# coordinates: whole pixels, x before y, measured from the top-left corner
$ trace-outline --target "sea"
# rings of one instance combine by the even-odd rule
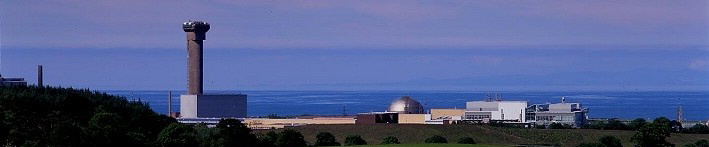
[[[664,116],[674,120],[677,116],[679,107],[683,108],[683,116],[685,120],[694,120],[705,121],[709,119],[709,91],[592,91],[588,92],[570,91],[559,92],[545,91],[521,91],[493,92],[439,91],[205,91],[209,94],[248,94],[247,115],[252,116],[265,116],[271,114],[282,116],[313,115],[355,115],[359,113],[384,111],[393,100],[402,96],[410,96],[420,102],[426,109],[437,108],[465,108],[465,102],[483,100],[490,95],[500,96],[502,100],[528,101],[528,104],[559,103],[564,96],[567,102],[578,102],[589,109],[589,118],[617,118],[626,119],[643,118],[651,120],[657,117]],[[168,91],[128,90],[105,90],[106,93],[123,96],[129,100],[147,102],[154,111],[165,115],[168,111]],[[185,91],[172,91],[172,111],[179,111],[179,95]]]

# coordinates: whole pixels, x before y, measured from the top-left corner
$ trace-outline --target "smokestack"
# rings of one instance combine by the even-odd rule
[[[39,87],[43,87],[43,67],[42,65],[38,65],[38,75],[37,86]]]
[[[203,54],[203,41],[206,37],[206,32],[210,29],[210,25],[208,23],[201,21],[190,21],[183,23],[183,29],[186,33],[187,44],[188,54],[188,82],[187,95],[202,95],[203,93]]]
[[[173,116],[172,113],[172,107],[171,109],[172,105],[172,91],[168,91],[168,116],[172,117]]]

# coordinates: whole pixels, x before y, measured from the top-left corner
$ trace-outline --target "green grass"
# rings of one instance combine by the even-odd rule
[[[357,147],[502,147],[504,146],[494,145],[487,145],[467,144],[391,144],[389,145],[368,145],[354,146]]]
[[[559,144],[563,146],[575,146],[580,143],[585,142],[596,142],[600,138],[607,135],[615,136],[620,138],[624,146],[634,146],[630,139],[636,131],[604,130],[572,129],[558,130],[542,129],[506,128],[493,127],[482,125],[413,125],[391,124],[378,124],[374,125],[309,125],[291,128],[302,133],[308,142],[315,142],[315,137],[318,132],[331,132],[341,144],[347,135],[359,135],[370,144],[377,144],[381,143],[382,139],[388,136],[396,136],[402,144],[423,144],[425,139],[434,135],[439,135],[447,138],[448,142],[455,143],[459,138],[466,137],[471,137],[479,144],[506,145],[506,146],[524,144]],[[679,134],[675,133],[666,140],[679,146],[709,138],[709,134]]]

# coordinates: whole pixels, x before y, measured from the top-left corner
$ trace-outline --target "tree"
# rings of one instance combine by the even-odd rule
[[[654,119],[653,123],[654,123],[670,127],[671,121],[671,120],[665,117],[659,117],[655,119]]]
[[[443,137],[438,135],[433,135],[435,136],[430,137],[425,140],[425,143],[448,143],[447,139]]]
[[[214,137],[217,143],[222,146],[253,146],[258,144],[258,140],[255,136],[251,134],[251,130],[246,126],[239,120],[233,119],[221,119],[216,126],[218,130],[218,134]]]
[[[703,140],[700,140],[696,142],[695,143],[696,146],[699,147],[709,147],[709,141],[705,139],[701,139]]]
[[[263,147],[276,147],[276,141],[277,143],[279,136],[280,138],[279,134],[273,131],[270,131],[264,134],[259,136],[260,144]]]
[[[176,123],[172,123],[162,130],[159,134],[156,141],[156,145],[162,147],[196,147],[200,145],[197,139],[195,130],[191,127],[182,124]]]
[[[641,118],[638,118],[630,122],[630,124],[628,126],[630,129],[637,130],[640,128],[641,128],[648,123],[645,119]]]
[[[389,136],[385,138],[384,138],[381,144],[400,144],[399,140],[397,140],[399,139],[393,136]]]
[[[125,131],[127,126],[123,125],[125,124],[122,118],[118,115],[114,113],[109,113],[103,112],[101,113],[97,113],[93,116],[89,122],[89,132],[93,138],[92,141],[95,141],[95,145],[100,146],[117,146],[124,145],[127,137],[124,135],[128,132]]]
[[[567,129],[566,125],[565,127],[564,124],[560,123],[552,122],[554,123],[549,124],[548,128],[551,129]]]
[[[620,121],[615,119],[611,120],[609,120],[608,123],[606,123],[603,129],[610,130],[623,130],[627,129],[627,126]]]
[[[467,137],[462,137],[464,138],[460,138],[458,141],[459,144],[476,144],[476,143],[473,138]]]
[[[700,134],[705,134],[709,133],[709,127],[705,125],[701,124],[697,124],[687,130],[691,133]]]
[[[672,146],[674,145],[664,140],[671,135],[670,134],[669,127],[660,120],[659,123],[655,123],[659,121],[656,121],[647,125],[646,125],[641,128],[631,137],[631,141],[636,143],[637,146],[646,147],[657,147]]]
[[[581,143],[576,146],[577,147],[604,147],[606,146],[600,143],[595,143],[595,142],[593,143]]]
[[[601,138],[600,137],[599,142],[607,147],[623,147],[623,146],[620,139],[614,136],[605,136]]]
[[[276,146],[281,147],[302,147],[307,146],[303,136],[300,132],[294,130],[288,129],[285,130],[279,133],[279,137],[276,142]]]
[[[316,139],[317,139],[314,145],[315,146],[340,146],[341,144],[336,140],[335,136],[328,132],[321,132],[316,135]]]
[[[349,135],[351,136],[347,136],[345,140],[345,146],[360,145],[365,145],[368,143],[365,140],[360,137],[362,136],[356,135]]]
[[[5,124],[4,119],[5,118],[4,115],[6,114],[0,114],[0,146],[2,146],[6,145],[7,135],[8,137],[9,131],[9,127]]]

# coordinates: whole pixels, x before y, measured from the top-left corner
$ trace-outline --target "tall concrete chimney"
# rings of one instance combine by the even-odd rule
[[[37,86],[39,87],[43,87],[43,67],[42,65],[38,65],[38,75]]]
[[[203,41],[206,37],[206,32],[210,29],[210,25],[208,23],[201,21],[190,21],[183,23],[183,29],[186,33],[187,44],[188,54],[188,83],[187,94],[192,95],[202,95],[203,93]]]

